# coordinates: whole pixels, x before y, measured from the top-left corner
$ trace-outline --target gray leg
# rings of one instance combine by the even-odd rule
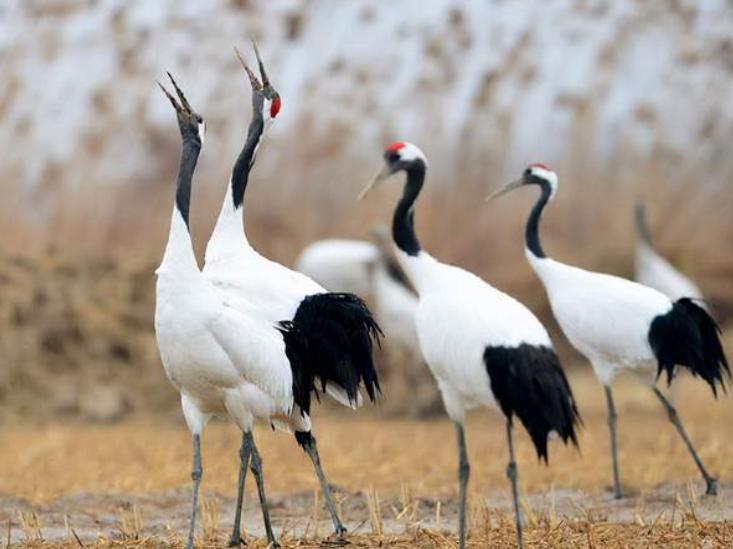
[[[272,547],[281,547],[273,534],[265,492],[261,457],[256,447],[252,433],[248,432],[245,436],[248,440],[251,450],[251,456],[250,467],[255,477],[257,486],[264,524],[268,541]]]
[[[520,512],[519,503],[519,498],[517,480],[517,467],[514,452],[512,432],[512,423],[511,418],[507,418],[506,425],[509,453],[510,460],[507,469],[507,476],[511,483],[516,523],[517,537],[517,545],[519,549],[523,549],[523,536]]]
[[[610,434],[612,461],[613,477],[614,485],[613,487],[614,499],[622,499],[622,494],[620,484],[620,479],[617,452],[616,423],[617,419],[617,414],[615,409],[611,387],[609,386],[604,386],[607,404],[608,414],[608,422]]]
[[[342,538],[347,531],[343,525],[339,517],[331,495],[331,491],[320,463],[319,455],[317,450],[315,438],[311,435],[305,443],[304,448],[311,460],[314,466],[316,474],[320,483],[326,504],[326,506],[332,518],[335,533],[338,538]]]
[[[229,547],[237,547],[245,542],[241,537],[241,517],[244,493],[244,489],[247,470],[250,461],[251,447],[248,437],[243,433],[242,438],[242,442],[239,453],[240,459],[240,468],[239,473],[237,497],[232,535],[229,542]]]
[[[190,519],[190,526],[187,547],[189,549],[193,549],[194,545],[194,541],[195,527],[198,508],[198,493],[203,471],[202,470],[200,443],[200,435],[196,434],[193,437],[193,465],[191,477],[193,481],[192,498],[192,507]]]
[[[657,387],[653,387],[653,391],[667,411],[669,419],[676,428],[686,445],[706,483],[706,495],[717,495],[717,479],[711,476],[707,471],[691,442],[684,428],[675,408],[661,392]]]
[[[459,511],[458,515],[459,549],[465,549],[466,539],[466,498],[467,486],[470,474],[470,466],[468,461],[465,438],[464,429],[462,423],[454,422],[457,436],[457,442],[459,457]]]

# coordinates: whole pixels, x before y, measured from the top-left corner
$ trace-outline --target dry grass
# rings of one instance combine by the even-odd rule
[[[587,166],[569,161],[556,166],[562,178],[562,188],[543,220],[543,232],[549,252],[569,262],[624,275],[632,274],[633,244],[632,208],[636,197],[645,197],[649,207],[653,234],[662,251],[696,280],[729,318],[733,312],[733,295],[727,281],[733,269],[733,221],[728,213],[733,207],[733,196],[729,187],[702,189],[697,175],[676,174],[672,185],[664,162],[651,159],[634,170],[611,172],[595,164]],[[148,182],[136,182],[101,193],[98,181],[81,188],[47,190],[44,195],[43,222],[27,214],[26,204],[32,209],[36,197],[0,181],[0,189],[8,198],[0,207],[0,248],[38,258],[51,251],[73,261],[88,258],[111,258],[121,266],[156,264],[163,252],[173,200],[173,176],[178,152],[176,143],[161,153],[171,157],[169,171]],[[535,193],[527,191],[491,204],[484,203],[485,195],[516,173],[502,174],[502,167],[451,165],[456,159],[439,158],[416,210],[417,228],[423,245],[441,259],[467,267],[540,309],[546,310],[545,298],[522,254],[521,231]],[[332,150],[324,150],[315,165],[307,164],[295,182],[290,163],[258,175],[248,190],[247,230],[251,241],[269,257],[290,265],[306,244],[325,237],[367,238],[373,224],[389,222],[399,189],[399,178],[363,203],[356,203],[356,194],[381,160],[376,150],[372,161],[339,159]],[[224,196],[225,173],[220,178],[198,182],[194,190],[191,226],[196,248],[201,256]],[[334,174],[323,179],[324,162]],[[461,185],[444,185],[446,178]]]
[[[586,423],[580,439],[581,452],[553,443],[549,468],[539,464],[523,429],[517,447],[529,547],[691,547],[728,547],[733,539],[729,501],[701,497],[698,475],[692,461],[650,393],[633,379],[621,380],[617,392],[620,415],[620,454],[623,482],[634,497],[622,509],[614,507],[605,495],[610,479],[607,432],[601,389],[590,376],[583,374],[572,377]],[[79,546],[68,527],[89,514],[111,512],[116,527],[97,526],[98,537],[84,540],[85,545],[142,547],[179,546],[188,502],[190,439],[182,423],[143,417],[111,426],[78,425],[12,426],[2,434],[8,452],[0,452],[0,494],[16,497],[0,504],[0,525],[10,520],[30,546]],[[452,425],[446,420],[421,421],[339,418],[329,414],[315,419],[325,469],[336,486],[355,547],[449,547],[454,541],[449,531],[455,522],[456,464]],[[467,432],[472,471],[470,490],[471,547],[509,547],[514,542],[505,472],[506,453],[501,422],[495,414],[476,413],[470,419]],[[288,435],[257,431],[276,523],[283,532],[287,547],[313,547],[328,531],[325,512],[312,507],[317,484],[309,462]],[[715,402],[700,382],[683,378],[679,392],[679,410],[704,461],[726,486],[733,475],[733,444],[726,429],[733,421],[733,406],[727,397]],[[202,545],[212,547],[224,542],[231,515],[222,522],[220,513],[230,513],[237,466],[238,435],[234,426],[212,423],[203,437],[205,505],[201,525]],[[42,543],[43,531],[52,531],[61,511],[69,514],[63,535]],[[259,520],[254,509],[244,523],[256,537]],[[582,491],[572,503],[561,503],[575,489]],[[660,493],[661,483],[673,483]],[[259,541],[250,547],[265,547]]]
[[[32,428],[7,425],[3,433],[4,443],[15,451],[0,453],[0,492],[41,504],[74,492],[136,493],[168,489],[188,485],[191,454],[190,438],[181,419],[173,422],[149,418],[140,418],[114,425],[52,424]],[[445,498],[454,495],[456,462],[453,426],[445,419],[426,421],[360,419],[347,411],[348,418],[330,414],[314,419],[322,457],[332,480],[350,493],[373,487],[382,494],[397,498],[404,483],[416,494]],[[619,440],[624,483],[636,490],[650,489],[666,481],[696,479],[696,469],[652,394],[632,378],[620,383],[617,395],[620,409]],[[608,482],[608,444],[602,390],[588,374],[572,378],[585,424],[580,440],[581,452],[558,443],[551,445],[551,466],[540,465],[523,430],[518,442],[522,489],[530,493],[551,486],[579,489],[593,493],[603,491]],[[681,379],[679,410],[704,461],[723,478],[733,478],[733,444],[725,428],[733,422],[733,405],[728,397],[715,402],[701,382]],[[471,463],[473,493],[504,489],[506,452],[502,424],[497,414],[475,413],[466,426]],[[269,490],[273,493],[312,492],[316,484],[307,457],[296,449],[291,437],[262,428],[256,433],[267,471]],[[237,430],[229,424],[212,423],[203,434],[203,454],[206,489],[225,494],[232,492],[239,440]]]
[[[179,413],[179,396],[166,378],[160,361],[153,330],[154,300],[154,263],[131,264],[107,259],[76,261],[51,255],[31,259],[0,254],[0,378],[0,424],[20,418],[38,420],[75,417],[98,422],[116,421],[132,412],[163,415]],[[406,364],[404,357],[383,353],[378,356],[381,379],[390,389],[392,396],[379,410],[393,414],[434,408],[436,389],[428,370],[421,364]],[[409,402],[399,399],[408,389],[413,397]],[[414,380],[420,384],[416,395]]]
[[[702,523],[698,521],[662,522],[650,525],[624,525],[579,521],[562,521],[555,526],[530,529],[525,534],[525,546],[538,549],[553,548],[613,549],[647,547],[663,547],[669,549],[688,549],[692,547],[710,549],[730,547],[733,542],[733,526],[729,523]],[[349,537],[349,547],[358,548],[391,547],[397,549],[444,549],[456,547],[455,537],[441,531],[416,529],[410,534],[377,536],[359,535]],[[151,537],[132,543],[102,537],[83,545],[75,540],[60,542],[33,542],[25,546],[41,549],[68,549],[81,547],[106,548],[153,548],[164,547],[176,548],[186,546],[179,540]],[[490,548],[501,549],[516,547],[515,536],[509,522],[505,521],[487,532],[471,535],[467,543],[468,548]],[[279,541],[284,549],[313,549],[334,546],[319,540],[308,540],[283,538]],[[201,542],[198,547],[212,548],[223,546],[224,539]],[[254,549],[266,549],[269,545],[263,540],[249,541],[247,547]]]
[[[165,240],[172,193],[171,185],[144,188],[134,185],[101,195],[92,189],[66,190],[49,207],[59,209],[49,222],[30,225],[10,200],[0,206],[0,247],[22,251],[22,255],[0,254],[0,363],[0,422],[8,411],[23,417],[51,417],[64,413],[97,420],[116,419],[131,410],[159,413],[176,409],[177,397],[163,376],[153,336],[154,272]],[[695,196],[693,183],[666,188],[659,171],[647,170],[637,179],[624,179],[620,174],[601,182],[576,167],[547,214],[543,228],[546,247],[563,260],[621,275],[631,276],[632,246],[631,203],[641,187],[650,198],[652,229],[660,248],[701,284],[724,325],[733,319],[733,216],[733,193],[706,192]],[[467,267],[529,305],[549,328],[565,365],[578,360],[555,325],[543,288],[523,257],[521,236],[532,193],[510,197],[490,205],[482,200],[491,185],[478,174],[464,179],[460,189],[429,185],[417,213],[418,230],[426,248],[442,259]],[[247,224],[250,238],[266,255],[290,264],[300,249],[314,239],[329,236],[364,237],[372,223],[387,221],[399,188],[396,184],[362,204],[353,202],[356,188],[310,183],[310,193],[279,194],[263,183],[253,185]],[[218,208],[222,185],[211,185],[199,191],[192,228],[201,251]],[[391,399],[384,406],[392,412],[405,412]],[[425,370],[425,386],[433,386]]]

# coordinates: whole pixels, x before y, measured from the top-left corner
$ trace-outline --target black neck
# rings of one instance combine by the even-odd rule
[[[426,170],[425,162],[418,160],[405,169],[407,177],[402,196],[395,209],[392,228],[393,238],[398,248],[409,255],[416,256],[421,249],[414,228],[414,204],[422,188]]]
[[[184,137],[177,181],[176,205],[188,228],[192,179],[201,147],[200,139],[197,137]]]
[[[243,206],[244,196],[248,181],[249,174],[254,163],[256,150],[262,136],[264,129],[264,122],[262,114],[262,110],[264,98],[261,93],[254,91],[252,101],[253,112],[246,140],[240,153],[233,167],[231,180],[232,190],[232,195],[235,209]]]
[[[651,234],[649,228],[646,217],[646,213],[645,208],[643,203],[637,202],[635,210],[635,218],[637,231],[642,240],[646,242],[650,246],[652,246]]]
[[[527,222],[525,234],[526,244],[527,248],[538,258],[542,258],[546,257],[541,245],[539,235],[539,222],[543,210],[550,198],[552,190],[550,185],[545,179],[537,178],[537,182],[541,188],[541,194],[534,206]]]

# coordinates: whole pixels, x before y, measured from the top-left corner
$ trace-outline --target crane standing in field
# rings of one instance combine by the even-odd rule
[[[244,196],[256,153],[266,126],[274,120],[281,108],[281,98],[270,83],[258,50],[254,45],[261,81],[239,56],[251,83],[253,113],[244,145],[234,165],[221,211],[206,251],[203,274],[207,281],[225,294],[235,308],[240,302],[256,307],[265,320],[282,328],[286,354],[292,365],[292,391],[297,414],[304,418],[304,424],[299,426],[290,421],[272,420],[273,426],[294,431],[296,440],[312,461],[337,536],[341,538],[346,531],[339,517],[320,461],[315,438],[311,434],[309,417],[312,392],[319,390],[328,394],[343,405],[354,408],[361,404],[361,386],[373,402],[380,388],[372,357],[373,342],[378,342],[381,332],[364,302],[355,295],[346,293],[330,293],[307,277],[263,257],[249,244],[244,231]],[[240,473],[235,521],[230,545],[238,545],[240,541],[240,521],[244,482],[250,452],[254,460],[257,456],[251,433],[243,438],[240,456]],[[274,541],[268,526],[268,539]],[[269,520],[265,514],[266,526]]]
[[[704,299],[702,293],[696,284],[672,265],[669,261],[660,255],[653,246],[647,219],[645,205],[641,202],[637,202],[635,209],[636,246],[635,257],[635,280],[639,283],[660,291],[672,300],[676,300],[685,297],[700,300]]]
[[[277,326],[263,318],[257,307],[241,299],[233,308],[228,297],[201,275],[193,249],[188,224],[192,179],[204,136],[204,120],[193,109],[171,76],[178,100],[161,87],[176,111],[183,144],[169,237],[161,264],[157,270],[155,330],[160,354],[167,376],[180,393],[183,413],[193,438],[192,503],[187,548],[193,549],[198,502],[198,494],[202,473],[200,434],[213,415],[230,417],[241,430],[252,456],[252,467],[256,477],[269,540],[276,545],[269,523],[261,466],[251,433],[255,416],[307,431],[309,427],[308,417],[295,412],[294,379],[302,369],[302,355],[288,354],[284,339],[290,330],[290,326]]]
[[[539,239],[539,221],[544,208],[557,192],[558,176],[544,164],[532,164],[524,171],[521,177],[490,195],[489,200],[522,186],[532,185],[540,187],[541,193],[528,218],[525,235],[526,257],[546,288],[553,312],[561,328],[573,346],[589,359],[599,380],[604,387],[607,401],[614,483],[614,498],[622,497],[617,456],[616,431],[616,416],[611,387],[615,376],[623,369],[653,371],[656,363],[656,379],[665,371],[670,384],[679,365],[686,366],[693,375],[702,377],[709,385],[716,397],[718,387],[725,388],[724,375],[731,376],[719,337],[719,328],[707,312],[688,297],[673,301],[657,290],[614,276],[588,271],[561,263],[546,256]],[[716,494],[716,480],[708,473],[693,446],[674,407],[654,384],[654,377],[649,375],[654,393],[666,409],[669,418],[686,444],[706,483],[706,494]]]
[[[571,441],[577,445],[575,429],[579,419],[572,392],[544,327],[526,307],[511,297],[497,290],[473,274],[460,268],[439,262],[421,248],[414,230],[414,205],[423,185],[427,167],[426,158],[418,147],[410,143],[395,142],[384,151],[385,166],[360,195],[360,200],[381,181],[398,172],[406,173],[403,194],[394,211],[392,233],[398,258],[419,295],[416,323],[417,334],[424,357],[438,384],[447,413],[455,425],[459,458],[459,546],[463,549],[466,541],[465,520],[466,496],[469,468],[463,425],[466,411],[479,406],[499,407],[505,416],[509,459],[507,475],[511,483],[519,547],[523,546],[513,439],[513,416],[517,416],[530,434],[539,458],[547,460],[547,438],[553,430],[566,442]]]

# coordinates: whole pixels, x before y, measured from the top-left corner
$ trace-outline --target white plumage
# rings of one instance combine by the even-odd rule
[[[311,243],[300,253],[295,262],[295,269],[316,281],[321,285],[331,291],[348,292],[354,293],[363,297],[369,296],[372,285],[370,274],[371,266],[377,262],[379,257],[379,251],[375,245],[366,241],[331,238]]]
[[[162,262],[157,271],[155,325],[157,343],[166,374],[180,393],[184,416],[194,438],[193,501],[188,547],[193,547],[198,491],[202,473],[200,450],[200,434],[211,417],[216,415],[229,416],[245,434],[251,432],[255,417],[286,422],[294,429],[310,429],[308,416],[293,413],[294,405],[292,372],[282,335],[271,323],[265,320],[257,307],[241,299],[234,308],[224,293],[215,287],[201,274],[193,251],[188,225],[191,183],[201,145],[203,121],[192,109],[172,78],[180,103],[166,92],[177,113],[183,140],[183,149],[175,204],[172,215],[169,237]]]
[[[703,377],[716,395],[718,386],[724,386],[724,375],[731,375],[721,344],[717,325],[705,310],[691,300],[684,298],[673,301],[658,290],[614,276],[589,271],[563,264],[546,256],[539,240],[539,222],[543,209],[556,193],[558,186],[557,175],[543,164],[533,164],[524,171],[522,177],[494,193],[492,198],[524,185],[535,185],[541,187],[541,195],[530,213],[525,234],[527,258],[546,289],[553,312],[561,328],[573,346],[589,359],[598,378],[604,386],[608,408],[615,498],[621,497],[616,445],[616,415],[611,388],[616,375],[623,369],[646,370],[646,377],[690,451],[706,483],[708,495],[716,493],[716,480],[709,475],[694,449],[673,406],[654,384],[654,370],[656,365],[656,378],[665,371],[670,382],[679,366],[685,366],[696,376]]]
[[[408,354],[414,360],[421,360],[421,354],[417,337],[415,322],[415,317],[418,304],[417,296],[402,284],[394,279],[385,265],[384,261],[380,259],[372,269],[372,289],[371,294],[374,305],[375,315],[386,336],[385,345],[400,349]]]
[[[643,203],[637,203],[636,210],[635,280],[642,284],[655,289],[661,292],[673,300],[688,297],[703,300],[703,294],[697,285],[689,278],[681,272],[655,250],[652,244],[649,228],[646,219],[645,209]]]
[[[544,285],[554,314],[563,331],[573,346],[590,360],[598,377],[604,385],[610,385],[621,369],[656,368],[656,359],[648,340],[648,332],[652,321],[658,316],[668,313],[672,308],[672,303],[665,295],[651,288],[611,275],[591,272],[546,258],[539,258],[527,249],[526,257]]]
[[[424,357],[438,383],[449,416],[453,421],[463,423],[465,412],[480,405],[496,407],[496,398],[491,389],[483,355],[487,346],[506,347],[518,347],[523,344],[552,347],[548,334],[536,317],[522,304],[506,294],[497,290],[478,277],[460,268],[438,262],[425,251],[421,251],[414,257],[398,252],[407,272],[416,285],[420,296],[416,316],[417,333]]]
[[[234,296],[241,296],[248,299],[255,305],[261,308],[264,314],[273,322],[293,317],[303,298],[308,295],[327,292],[324,288],[306,276],[290,269],[263,256],[252,247],[245,236],[241,209],[235,207],[230,196],[228,195],[206,250],[203,274],[214,285]]]
[[[465,502],[469,470],[463,426],[466,411],[481,405],[499,408],[506,415],[509,452],[508,476],[511,482],[517,525],[518,544],[522,546],[522,538],[512,437],[512,416],[517,415],[532,437],[539,457],[547,459],[547,437],[550,432],[556,431],[563,440],[576,442],[575,424],[579,420],[570,388],[560,366],[546,330],[531,312],[516,300],[491,286],[477,276],[458,267],[441,263],[421,249],[414,230],[414,204],[423,186],[427,164],[424,154],[414,144],[400,142],[389,145],[384,154],[385,164],[383,170],[361,193],[362,198],[380,181],[399,171],[407,173],[402,197],[394,212],[392,232],[398,258],[419,296],[415,320],[419,344],[425,359],[438,384],[446,410],[456,427],[459,455],[459,546],[465,547]]]
[[[210,285],[224,294],[234,310],[256,311],[259,320],[281,333],[284,354],[289,360],[293,412],[290,417],[271,419],[272,425],[294,431],[296,440],[313,462],[337,536],[342,536],[346,531],[338,516],[318,455],[315,438],[311,436],[309,414],[312,392],[322,390],[343,405],[354,408],[361,404],[360,386],[364,388],[373,401],[379,385],[372,358],[372,341],[378,337],[379,329],[365,305],[355,295],[330,293],[311,279],[264,257],[251,246],[245,235],[243,219],[245,191],[265,127],[276,116],[280,106],[280,97],[271,85],[255,47],[262,79],[261,83],[240,57],[250,77],[253,113],[244,145],[234,165],[222,208],[206,250],[203,276]],[[235,523],[231,542],[236,544],[239,539],[239,520],[246,462],[242,460]],[[271,532],[265,504],[262,504],[269,543],[277,543]],[[249,440],[243,440],[243,450],[247,444],[256,452],[254,441],[249,433]],[[260,501],[264,502],[264,493],[259,481]],[[293,420],[294,416],[304,419],[297,424]]]
[[[417,295],[401,281],[396,279],[392,271],[395,266],[390,264],[394,260],[386,255],[380,246],[367,241],[340,239],[324,239],[311,244],[302,251],[295,263],[296,270],[305,274],[318,282],[330,291],[355,293],[368,301],[373,307],[375,317],[386,336],[384,346],[389,349],[399,349],[416,361],[422,360],[415,327],[415,314],[418,303]]]

